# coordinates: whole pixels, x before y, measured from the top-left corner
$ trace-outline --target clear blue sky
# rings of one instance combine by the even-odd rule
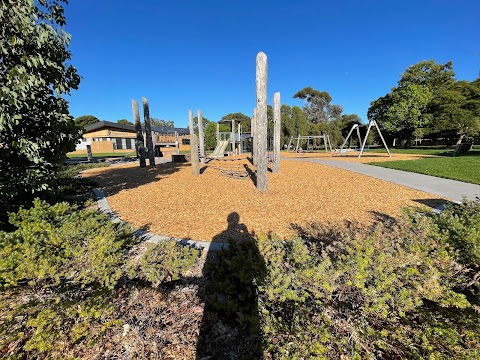
[[[405,68],[420,61],[433,59],[441,63],[452,59],[457,79],[474,80],[480,72],[480,0],[452,1],[439,0],[371,1],[340,1],[226,0],[222,1],[176,0],[165,1],[147,0],[71,0],[66,10],[68,31],[72,34],[72,62],[83,78],[79,90],[72,93],[69,106],[73,116],[92,114],[103,120],[116,121],[122,118],[132,120],[131,99],[149,98],[151,117],[175,121],[176,126],[186,127],[188,120],[188,110],[201,109],[205,117],[216,121],[230,112],[242,112],[251,117],[255,103],[255,56],[260,51],[267,53],[269,70],[268,91],[269,104],[273,104],[273,92],[280,91],[283,103],[302,106],[302,102],[292,98],[294,93],[306,86],[331,93],[334,103],[342,105],[345,113],[356,113],[365,121],[370,102],[387,93],[396,84]]]

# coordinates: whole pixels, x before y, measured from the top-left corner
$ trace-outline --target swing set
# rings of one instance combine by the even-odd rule
[[[361,137],[359,127],[363,127],[368,125],[364,125],[354,124],[350,130],[347,136],[340,149],[339,148],[339,153],[342,153],[344,146],[345,146],[352,135],[352,134],[355,129],[360,143],[361,145],[360,153],[358,157],[359,158],[362,156],[365,149],[366,142],[368,138],[369,133],[374,125],[376,129],[388,154],[389,157],[391,157],[391,154],[385,141],[378,125],[375,120],[369,120],[367,131],[362,143],[362,139]]]

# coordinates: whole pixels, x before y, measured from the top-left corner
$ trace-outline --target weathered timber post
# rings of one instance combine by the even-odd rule
[[[191,134],[190,139],[191,158],[192,172],[195,176],[200,174],[199,162],[198,149],[198,138],[195,134]]]
[[[200,152],[201,160],[202,164],[205,164],[205,154],[204,135],[204,131],[203,120],[202,111],[198,109],[198,124],[199,138]]]
[[[189,125],[190,135],[193,135],[194,133],[194,128],[193,117],[193,113],[190,109],[189,112]]]
[[[258,144],[258,140],[256,127],[257,123],[257,108],[254,108],[251,126],[252,130],[252,155],[253,165],[257,165]]]
[[[149,114],[149,106],[148,101],[146,98],[142,98],[142,99],[144,114],[145,129],[146,135],[146,143],[148,151],[149,163],[150,167],[155,167],[155,153],[153,145],[153,140],[152,136],[150,119]]]
[[[217,144],[219,144],[220,140],[220,133],[219,128],[219,124],[217,121],[216,126],[216,134]]]
[[[236,145],[235,136],[235,121],[233,118],[231,121],[231,134],[230,134],[232,145],[232,152],[234,156],[235,154],[235,143]]]
[[[266,192],[268,188],[267,174],[268,170],[267,153],[267,78],[267,56],[262,52],[258,52],[256,60],[256,100],[257,104],[256,121],[256,131],[258,138],[257,172],[257,188],[259,191]]]
[[[280,146],[281,122],[280,99],[280,93],[277,91],[274,95],[274,125],[273,148],[273,167],[272,169],[273,173],[280,173]]]
[[[240,156],[242,153],[242,146],[241,129],[241,123],[239,123],[238,126],[238,132],[239,144],[238,148],[239,154]]]
[[[91,145],[86,144],[88,145],[86,145],[87,155],[87,159],[88,161],[92,161],[93,156],[91,148]]]
[[[135,128],[136,132],[136,141],[135,143],[137,155],[139,157],[140,167],[146,167],[145,152],[144,139],[141,126],[139,110],[137,101],[132,99],[132,107],[134,119]]]
[[[179,155],[179,136],[177,131],[175,131],[175,139],[176,153],[175,151],[176,155]]]

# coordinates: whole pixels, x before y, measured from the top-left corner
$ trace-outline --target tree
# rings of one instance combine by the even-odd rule
[[[174,128],[175,126],[173,121],[169,121],[161,119],[154,118],[150,118],[151,125],[154,126],[162,127],[167,128]]]
[[[133,123],[126,119],[119,119],[121,120],[117,120],[118,125],[119,124],[128,125],[134,125]]]
[[[204,133],[205,137],[205,148],[210,150],[215,148],[217,144],[216,129],[216,123],[214,122],[208,122],[206,126],[205,127]]]
[[[332,98],[329,93],[316,90],[310,87],[306,87],[298,92],[292,97],[302,99],[304,102],[304,110],[308,120],[315,124],[323,122],[326,123],[331,121],[339,117],[343,111],[342,106],[331,104]]]
[[[95,123],[99,122],[100,120],[96,117],[92,115],[84,115],[75,119],[75,125],[81,128],[84,128]]]
[[[466,137],[478,134],[480,127],[478,114],[480,98],[480,94],[478,90],[478,82],[455,81],[452,61],[444,64],[438,64],[433,60],[420,62],[407,68],[395,88],[389,93],[372,102],[368,112],[368,117],[383,125],[390,135],[405,140],[408,145],[413,137],[420,137],[427,135],[438,137],[457,138],[459,143]]]
[[[198,116],[197,116],[193,118],[194,130],[195,133],[198,134]],[[206,127],[211,121],[207,118],[202,115],[202,119],[204,127],[204,132]]]
[[[420,130],[428,123],[430,116],[425,111],[432,98],[432,94],[428,87],[415,84],[410,85],[393,89],[391,93],[373,102],[368,112],[368,117],[374,120],[378,120],[389,133],[395,136],[405,140],[410,144],[414,136],[420,136]]]
[[[243,131],[250,131],[251,129],[251,118],[248,116],[242,113],[229,113],[221,118],[221,120],[235,120],[236,124],[240,123],[242,126]]]
[[[81,129],[74,124],[73,117],[69,115],[68,102],[62,95],[70,93],[71,89],[77,89],[81,79],[76,70],[69,62],[71,55],[68,47],[71,36],[62,30],[66,22],[64,15],[63,0],[43,0],[39,1],[23,0],[5,0],[0,2],[0,160],[0,201],[3,205],[2,211],[8,210],[16,204],[25,204],[35,195],[51,186],[55,177],[55,165],[64,159],[66,153],[75,149],[75,145],[81,136]]]

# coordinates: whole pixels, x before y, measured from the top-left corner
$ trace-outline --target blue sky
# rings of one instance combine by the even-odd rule
[[[202,110],[205,117],[217,121],[224,115],[233,112],[242,112],[251,117],[255,103],[255,57],[260,50],[267,54],[269,71],[268,88],[269,103],[273,104],[273,93],[280,91],[283,103],[302,106],[302,101],[292,98],[294,93],[306,86],[331,93],[334,103],[342,105],[345,113],[356,113],[365,121],[370,102],[387,93],[396,84],[405,68],[422,60],[434,59],[441,64],[452,59],[457,79],[474,80],[480,73],[480,20],[480,0],[456,1],[433,0],[401,1],[340,1],[226,0],[222,1],[176,0],[166,1],[144,0],[71,0],[66,10],[67,22],[66,30],[72,34],[72,62],[83,78],[78,91],[74,91],[70,99],[70,112],[75,117],[91,114],[103,120],[116,121],[122,118],[132,120],[131,99],[148,98],[152,117],[174,121],[177,126],[185,127],[188,122],[188,110]]]

